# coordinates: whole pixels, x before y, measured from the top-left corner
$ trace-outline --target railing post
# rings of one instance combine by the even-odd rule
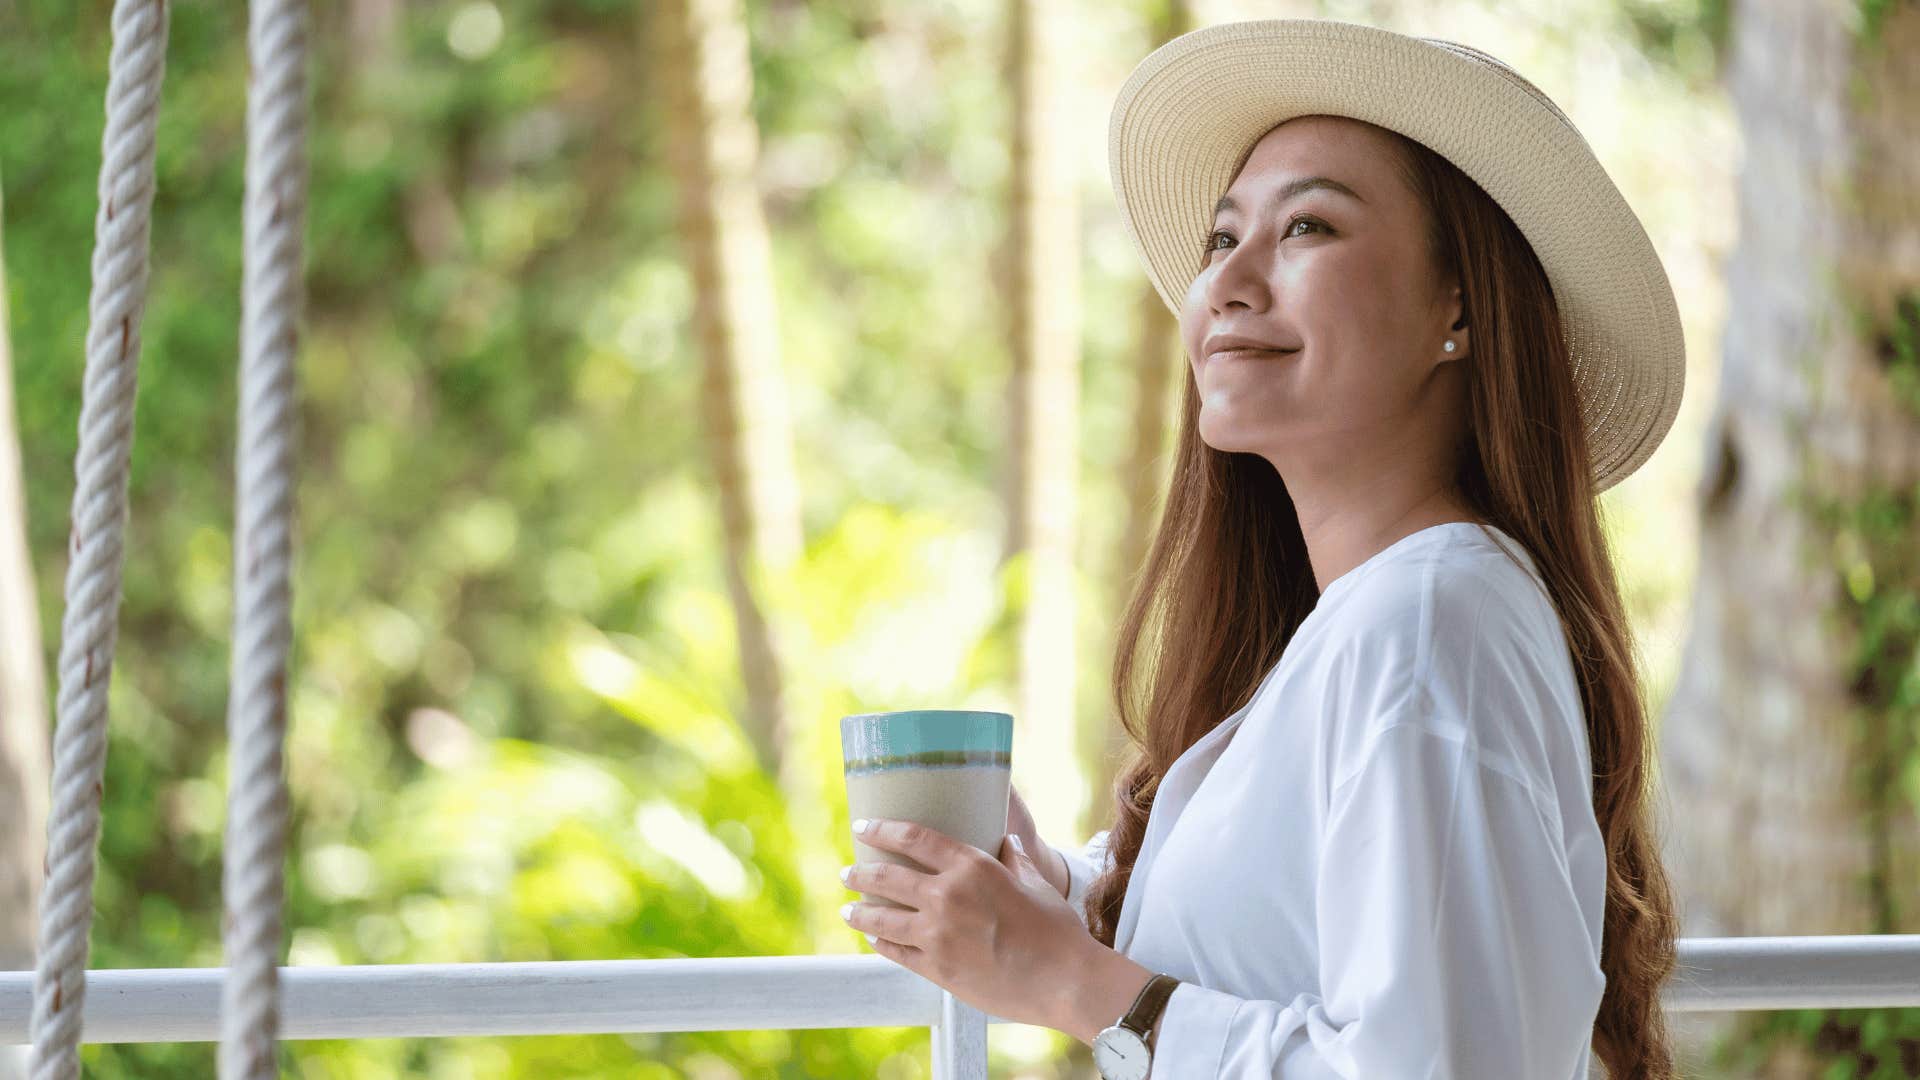
[[[986,1013],[976,1009],[955,998],[951,993],[942,991],[941,1021],[932,1027],[932,1080],[988,1080],[987,1042],[989,1021]]]

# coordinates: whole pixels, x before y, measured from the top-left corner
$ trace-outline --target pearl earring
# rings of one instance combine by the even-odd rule
[[[1443,347],[1446,352],[1451,352],[1455,351],[1455,343],[1450,339],[1445,342]]]

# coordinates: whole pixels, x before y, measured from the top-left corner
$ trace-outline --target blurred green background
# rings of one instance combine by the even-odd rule
[[[315,7],[307,283],[288,771],[294,800],[287,919],[290,964],[783,955],[865,951],[835,915],[851,850],[841,796],[836,718],[848,712],[932,704],[1009,708],[1016,699],[1019,576],[1005,563],[1008,345],[998,249],[1010,225],[1009,5],[993,0],[748,1],[736,14],[748,46],[772,307],[747,305],[734,317],[778,335],[803,547],[761,598],[780,635],[790,712],[784,784],[754,757],[725,568],[724,521],[700,421],[701,344],[665,95],[652,62],[655,7],[609,0],[355,0]],[[246,73],[244,5],[182,0],[172,5],[158,167],[92,967],[217,966],[231,576],[232,481]],[[1714,380],[1722,288],[1715,260],[1731,237],[1731,117],[1713,78],[1713,0],[1577,0],[1544,15],[1494,3],[1194,4],[1193,24],[1272,14],[1327,15],[1468,41],[1514,63],[1574,115],[1660,246],[1686,318],[1692,366],[1683,416],[1652,463],[1605,497],[1656,706],[1673,681],[1693,567],[1689,499]],[[109,4],[8,0],[0,5],[0,187],[27,528],[46,656],[58,646],[109,37]],[[1106,743],[1111,630],[1124,586],[1142,274],[1105,185],[1105,120],[1114,90],[1169,23],[1165,4],[1127,0],[1061,9],[1073,74],[1057,102],[1083,216],[1068,256],[1080,277],[1073,681],[1082,791]],[[283,1043],[288,1072],[305,1077],[926,1077],[924,1028],[661,1035]],[[213,1045],[87,1046],[89,1076],[160,1078],[212,1076]],[[999,1027],[994,1034],[995,1075],[1066,1076],[1074,1040],[1043,1029]],[[1041,819],[1056,842],[1077,842],[1106,822],[1096,805]],[[1015,758],[1015,786],[1043,793],[1064,764]],[[1698,150],[1676,183],[1673,132]]]

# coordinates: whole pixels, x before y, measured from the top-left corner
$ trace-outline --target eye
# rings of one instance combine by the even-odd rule
[[[1282,239],[1292,238],[1294,226],[1302,224],[1312,225],[1319,231],[1328,231],[1328,227],[1314,218],[1304,215],[1298,215],[1288,221],[1283,230]],[[1215,230],[1208,235],[1203,245],[1203,264],[1210,260],[1212,253],[1220,249],[1215,241],[1225,236],[1229,241],[1234,239],[1230,234],[1220,230]]]

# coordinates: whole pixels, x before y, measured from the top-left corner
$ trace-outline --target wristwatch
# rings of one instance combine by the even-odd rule
[[[1147,1040],[1153,1026],[1158,1020],[1180,979],[1162,973],[1154,975],[1140,991],[1129,1010],[1117,1022],[1098,1033],[1092,1044],[1094,1061],[1104,1080],[1145,1080],[1151,1069],[1151,1051]]]

